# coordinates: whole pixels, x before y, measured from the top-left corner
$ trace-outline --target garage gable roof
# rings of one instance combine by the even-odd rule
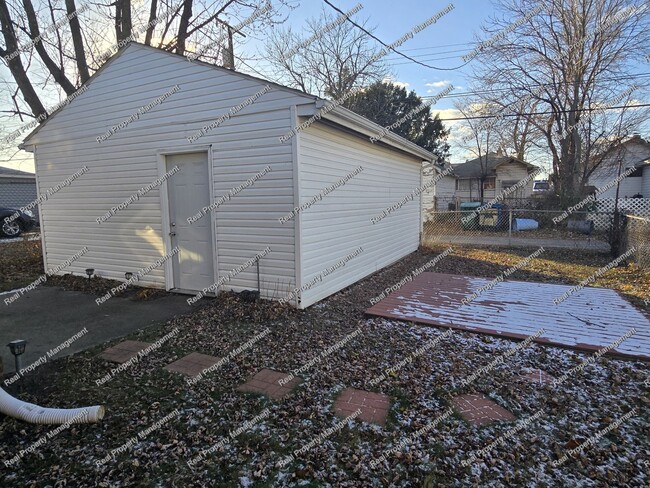
[[[112,63],[126,52],[135,47],[153,50],[163,55],[180,57],[195,64],[226,72],[233,75],[263,83],[279,90],[286,91],[304,98],[306,104],[313,104],[314,113],[319,111],[330,102],[317,96],[264,79],[198,60],[190,59],[185,56],[135,42],[130,42],[120,49],[103,64],[78,91],[88,89],[96,78]],[[378,133],[386,132],[383,127],[339,105],[322,117],[353,130],[363,135],[368,135],[372,136]],[[392,132],[388,132],[382,139],[383,143],[429,161],[435,158],[433,154],[408,140]],[[29,134],[25,138],[19,147],[22,149],[29,144],[31,138],[36,134],[54,117],[75,101],[71,98],[70,103],[62,105],[57,109]]]

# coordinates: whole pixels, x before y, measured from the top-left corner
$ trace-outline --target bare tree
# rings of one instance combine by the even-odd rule
[[[388,74],[388,70],[377,55],[380,49],[373,44],[369,36],[349,22],[337,22],[337,18],[324,10],[318,18],[308,20],[301,36],[289,28],[279,30],[269,36],[266,49],[266,56],[274,68],[274,76],[288,85],[309,93],[338,99],[349,93],[355,88],[365,86],[382,79]],[[364,28],[371,30],[363,23]]]
[[[465,118],[465,125],[464,130],[469,134],[462,139],[460,145],[476,157],[479,161],[480,166],[479,189],[480,200],[482,204],[484,200],[484,183],[488,175],[488,154],[500,148],[499,133],[497,129],[497,125],[492,120],[481,117],[490,117],[492,113],[496,110],[490,103],[480,102],[473,102],[469,100],[461,100],[456,103],[456,108]]]
[[[182,54],[199,51],[201,59],[221,64],[223,57],[223,28],[218,20],[235,25],[242,22],[252,34],[283,21],[277,7],[288,5],[284,0],[233,0],[152,0],[134,5],[130,0],[116,0],[105,6],[90,2],[81,3],[74,0],[49,0],[36,4],[31,0],[15,0],[13,4],[6,0],[0,0],[0,26],[2,30],[0,45],[0,56],[9,69],[10,76],[0,80],[0,91],[4,96],[5,104],[1,110],[5,131],[9,132],[15,116],[23,123],[31,118],[41,121],[49,115],[44,100],[57,95],[61,98],[73,94],[106,61],[107,45],[109,55],[115,53],[120,42],[143,41],[139,35],[144,35],[144,43]]]
[[[612,125],[607,126],[593,120],[593,112],[607,106],[633,84],[639,85],[638,94],[643,91],[642,82],[634,78],[634,63],[648,55],[650,45],[649,10],[647,5],[637,5],[629,0],[496,0],[503,17],[494,17],[486,26],[481,57],[475,74],[478,81],[488,82],[491,88],[500,88],[503,97],[514,100],[527,97],[535,101],[539,116],[531,116],[527,119],[544,137],[552,158],[553,171],[552,178],[563,202],[573,201],[581,195],[593,162],[589,158],[594,149],[618,134],[634,130],[638,123],[638,112],[626,111],[620,127]],[[601,131],[595,133],[593,125],[600,125]]]

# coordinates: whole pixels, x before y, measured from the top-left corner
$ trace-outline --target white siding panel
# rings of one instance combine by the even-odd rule
[[[85,268],[94,268],[99,276],[124,280],[124,273],[148,266],[164,255],[163,233],[169,232],[162,220],[160,188],[156,188],[105,222],[97,225],[96,219],[158,178],[158,152],[200,149],[208,145],[212,147],[213,196],[216,200],[270,165],[272,171],[213,212],[217,244],[218,279],[269,246],[272,252],[261,260],[262,296],[279,296],[278,290],[295,286],[295,237],[292,223],[281,225],[277,219],[294,208],[291,143],[280,144],[279,137],[291,129],[290,107],[312,99],[275,88],[191,144],[186,138],[264,88],[265,83],[222,70],[217,70],[139,45],[131,45],[92,80],[88,89],[43,126],[28,142],[35,145],[35,161],[41,193],[88,165],[89,171],[43,203],[41,216],[47,266],[54,267],[87,245],[89,252],[64,271],[84,275]],[[179,84],[179,91],[100,144],[96,138],[175,86]],[[232,279],[224,289],[242,290],[257,288],[257,274],[254,265]],[[160,266],[141,281],[148,286],[165,287],[164,266]]]
[[[306,204],[315,195],[361,166],[363,171],[301,213],[302,286],[309,284],[328,268],[334,266],[361,246],[363,251],[301,294],[301,307],[306,307],[344,288],[416,250],[419,244],[420,220],[420,198],[416,198],[374,225],[370,219],[380,215],[384,209],[400,201],[421,186],[421,160],[381,146],[371,144],[367,139],[344,133],[323,124],[314,124],[300,134],[300,205]]]
[[[641,194],[642,194],[644,198],[650,198],[650,164],[643,169],[642,183]]]

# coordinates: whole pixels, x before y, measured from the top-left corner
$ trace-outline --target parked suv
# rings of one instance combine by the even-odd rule
[[[39,224],[33,213],[29,210],[22,211],[18,209],[0,207],[0,236],[11,238],[20,236],[22,232],[27,232]]]

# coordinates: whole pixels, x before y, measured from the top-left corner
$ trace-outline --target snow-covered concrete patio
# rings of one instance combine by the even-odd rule
[[[367,310],[367,314],[511,338],[522,339],[536,335],[535,342],[595,352],[608,347],[607,353],[616,356],[650,361],[650,320],[615,291],[607,288],[573,287],[562,285],[512,281],[502,281],[448,274],[425,272],[414,278]]]

